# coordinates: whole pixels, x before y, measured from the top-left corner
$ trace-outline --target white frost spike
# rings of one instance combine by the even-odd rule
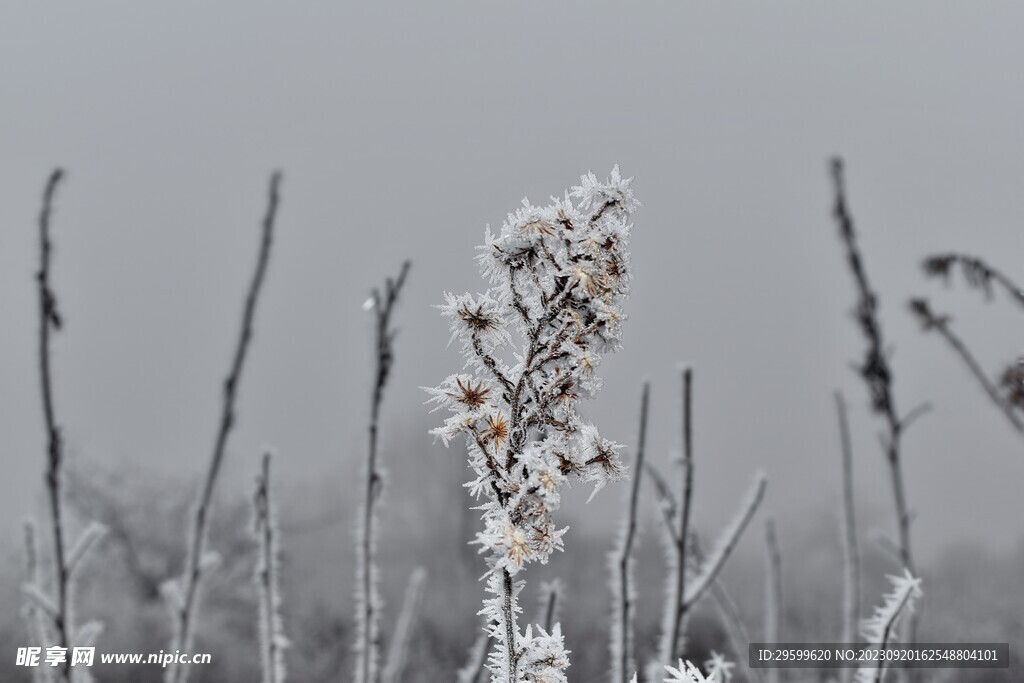
[[[732,670],[736,663],[727,661],[725,657],[716,651],[712,650],[710,659],[704,663],[707,670],[709,678],[714,678],[722,683],[727,683],[731,680],[733,675]]]
[[[669,678],[664,679],[664,683],[722,683],[716,674],[709,674],[706,678],[696,666],[690,662],[679,659],[678,668],[665,665],[665,668],[669,675]]]
[[[913,610],[915,601],[921,598],[921,579],[913,576],[907,569],[903,575],[891,575],[887,577],[892,585],[892,591],[886,595],[882,605],[876,607],[873,615],[863,623],[862,634],[871,647],[883,649],[896,638],[896,628],[902,616]],[[855,679],[857,683],[876,683],[881,681],[884,676],[884,663],[881,669],[872,665],[859,668]]]

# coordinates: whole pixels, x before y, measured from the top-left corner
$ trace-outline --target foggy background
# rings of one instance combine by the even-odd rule
[[[1023,551],[1019,505],[1024,446],[939,339],[921,334],[904,305],[911,295],[928,294],[994,371],[1021,353],[1021,319],[1006,302],[922,279],[918,263],[928,253],[953,249],[979,254],[1019,279],[1024,233],[1024,7],[1008,3],[734,3],[726,6],[692,3],[417,3],[399,7],[332,3],[109,3],[55,6],[9,2],[0,20],[0,545],[18,553],[23,519],[41,508],[44,443],[36,363],[37,214],[45,175],[57,164],[70,171],[56,202],[54,282],[67,327],[54,341],[56,399],[70,460],[192,490],[209,458],[225,375],[256,247],[268,173],[285,171],[276,241],[219,496],[247,496],[263,444],[276,446],[282,519],[317,522],[307,542],[349,558],[369,407],[372,319],[360,309],[370,290],[410,257],[414,266],[395,320],[400,332],[382,420],[381,457],[391,476],[381,548],[397,541],[400,520],[427,535],[468,502],[459,484],[468,477],[462,446],[446,450],[425,433],[443,418],[425,412],[423,391],[462,365],[436,309],[444,293],[483,290],[473,257],[487,223],[497,226],[525,195],[541,205],[590,169],[602,177],[618,162],[642,201],[632,243],[634,280],[622,350],[603,363],[604,391],[583,410],[608,437],[632,445],[642,378],[653,380],[650,454],[664,466],[679,443],[679,361],[696,367],[697,521],[711,533],[721,526],[758,468],[770,477],[765,510],[777,518],[784,552],[834,511],[839,483],[838,438],[832,392],[842,387],[850,404],[862,531],[893,533],[889,483],[863,386],[850,368],[864,348],[849,312],[856,297],[832,220],[826,159],[837,152],[847,160],[849,198],[890,344],[900,411],[929,400],[936,406],[904,439],[905,470],[919,563],[932,568],[951,547],[967,544],[978,557],[1005,558]],[[564,513],[572,524],[565,559],[593,538],[603,553],[622,491],[606,490],[586,509],[579,490]],[[352,566],[307,567],[349,599]],[[759,523],[742,543],[760,553]]]

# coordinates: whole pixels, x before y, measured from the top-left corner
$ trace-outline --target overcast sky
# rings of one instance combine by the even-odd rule
[[[860,492],[888,520],[889,490],[864,390],[850,369],[863,347],[849,314],[855,296],[830,217],[826,159],[835,152],[847,158],[850,198],[891,344],[901,410],[930,399],[936,408],[905,440],[907,479],[919,543],[926,555],[950,541],[979,537],[993,549],[1020,543],[1024,447],[937,338],[923,336],[904,311],[907,297],[924,292],[950,312],[992,370],[1022,351],[1020,310],[922,280],[917,263],[928,252],[955,248],[983,254],[1022,280],[1024,205],[1024,6],[1012,3],[408,3],[46,3],[5,2],[0,14],[0,532],[7,539],[41,496],[44,444],[36,366],[35,219],[44,178],[56,163],[70,171],[57,200],[55,282],[67,325],[55,342],[57,406],[72,457],[192,477],[208,456],[244,287],[251,270],[269,171],[285,170],[279,233],[230,454],[241,471],[253,469],[262,443],[278,446],[293,486],[308,487],[307,505],[334,498],[333,483],[362,452],[369,385],[370,319],[359,309],[370,288],[411,256],[410,288],[397,315],[402,334],[385,416],[395,443],[422,444],[422,458],[453,457],[430,443],[419,385],[432,385],[462,364],[433,305],[445,292],[483,288],[472,259],[487,223],[498,224],[525,194],[540,204],[592,169],[603,175],[618,162],[641,198],[633,245],[635,281],[622,352],[604,365],[605,389],[588,413],[612,438],[631,443],[641,378],[654,380],[652,446],[660,459],[677,443],[677,362],[695,364],[700,503],[709,520],[725,516],[757,467],[770,475],[768,506],[786,524],[834,502],[839,469],[832,390],[843,388],[851,405]]]

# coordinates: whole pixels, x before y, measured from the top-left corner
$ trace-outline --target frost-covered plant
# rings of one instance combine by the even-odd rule
[[[888,578],[892,586],[891,592],[886,595],[882,605],[876,607],[871,618],[864,621],[862,628],[862,634],[870,647],[883,650],[897,637],[897,625],[903,616],[913,611],[915,603],[922,595],[920,578],[916,578],[905,569],[903,575],[890,575]],[[859,669],[855,678],[856,683],[879,683],[883,681],[886,669],[884,660],[881,664],[873,663],[863,666]]]
[[[259,598],[259,633],[262,679],[262,683],[284,683],[286,676],[284,653],[289,643],[284,631],[281,610],[278,539],[279,535],[275,509],[272,503],[270,492],[270,471],[271,453],[267,452],[263,455],[261,472],[258,476],[253,503],[254,521],[253,533],[258,547],[258,556],[254,577]]]
[[[520,581],[515,578],[530,562],[546,563],[553,551],[562,549],[565,530],[553,521],[564,483],[571,477],[595,484],[594,492],[624,475],[617,444],[604,438],[576,412],[579,399],[593,396],[601,386],[596,371],[603,355],[619,347],[623,314],[620,306],[628,291],[630,276],[627,250],[631,215],[638,206],[628,179],[621,178],[617,166],[605,182],[588,172],[579,185],[542,208],[527,201],[506,220],[497,236],[488,229],[478,260],[490,288],[478,295],[446,293],[441,313],[451,321],[452,340],[459,340],[468,371],[452,375],[430,391],[430,401],[452,413],[443,426],[432,431],[446,442],[465,436],[473,477],[466,485],[476,499],[485,498],[480,508],[484,527],[475,540],[487,556],[487,592],[482,614],[495,641],[488,663],[493,682],[564,681],[568,660],[559,627],[518,630]]]

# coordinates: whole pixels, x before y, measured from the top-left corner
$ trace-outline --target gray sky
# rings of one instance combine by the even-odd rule
[[[57,5],[6,2],[0,25],[0,508],[5,539],[42,493],[43,439],[35,361],[35,218],[44,177],[55,163],[70,169],[55,216],[55,281],[68,326],[55,342],[58,410],[73,456],[191,477],[209,457],[219,398],[272,167],[286,171],[278,236],[231,454],[247,482],[262,443],[276,444],[311,507],[336,499],[331,482],[363,448],[371,322],[359,308],[370,286],[412,256],[411,288],[398,314],[403,333],[385,418],[422,459],[459,457],[415,437],[430,425],[418,386],[434,384],[461,364],[435,309],[444,290],[482,289],[472,258],[486,223],[498,224],[525,194],[540,204],[591,168],[602,175],[619,162],[646,206],[636,216],[633,295],[623,351],[604,365],[605,390],[588,412],[610,437],[632,442],[641,377],[655,381],[652,440],[659,458],[677,443],[677,361],[697,365],[699,504],[708,521],[725,516],[757,467],[770,476],[768,506],[786,523],[834,502],[839,467],[832,390],[843,386],[852,405],[859,491],[888,514],[889,489],[863,389],[849,368],[863,348],[848,314],[854,295],[830,218],[825,158],[838,151],[847,157],[851,200],[894,353],[898,398],[904,411],[926,398],[937,407],[906,439],[906,468],[919,542],[927,555],[949,540],[981,536],[992,548],[1019,541],[1024,448],[937,339],[922,336],[903,310],[908,295],[927,292],[951,312],[992,368],[1021,351],[1019,311],[922,281],[916,264],[929,251],[957,248],[979,253],[1021,277],[1024,151],[1024,7],[1010,3],[630,3],[412,3],[404,7],[349,3],[114,3]]]

